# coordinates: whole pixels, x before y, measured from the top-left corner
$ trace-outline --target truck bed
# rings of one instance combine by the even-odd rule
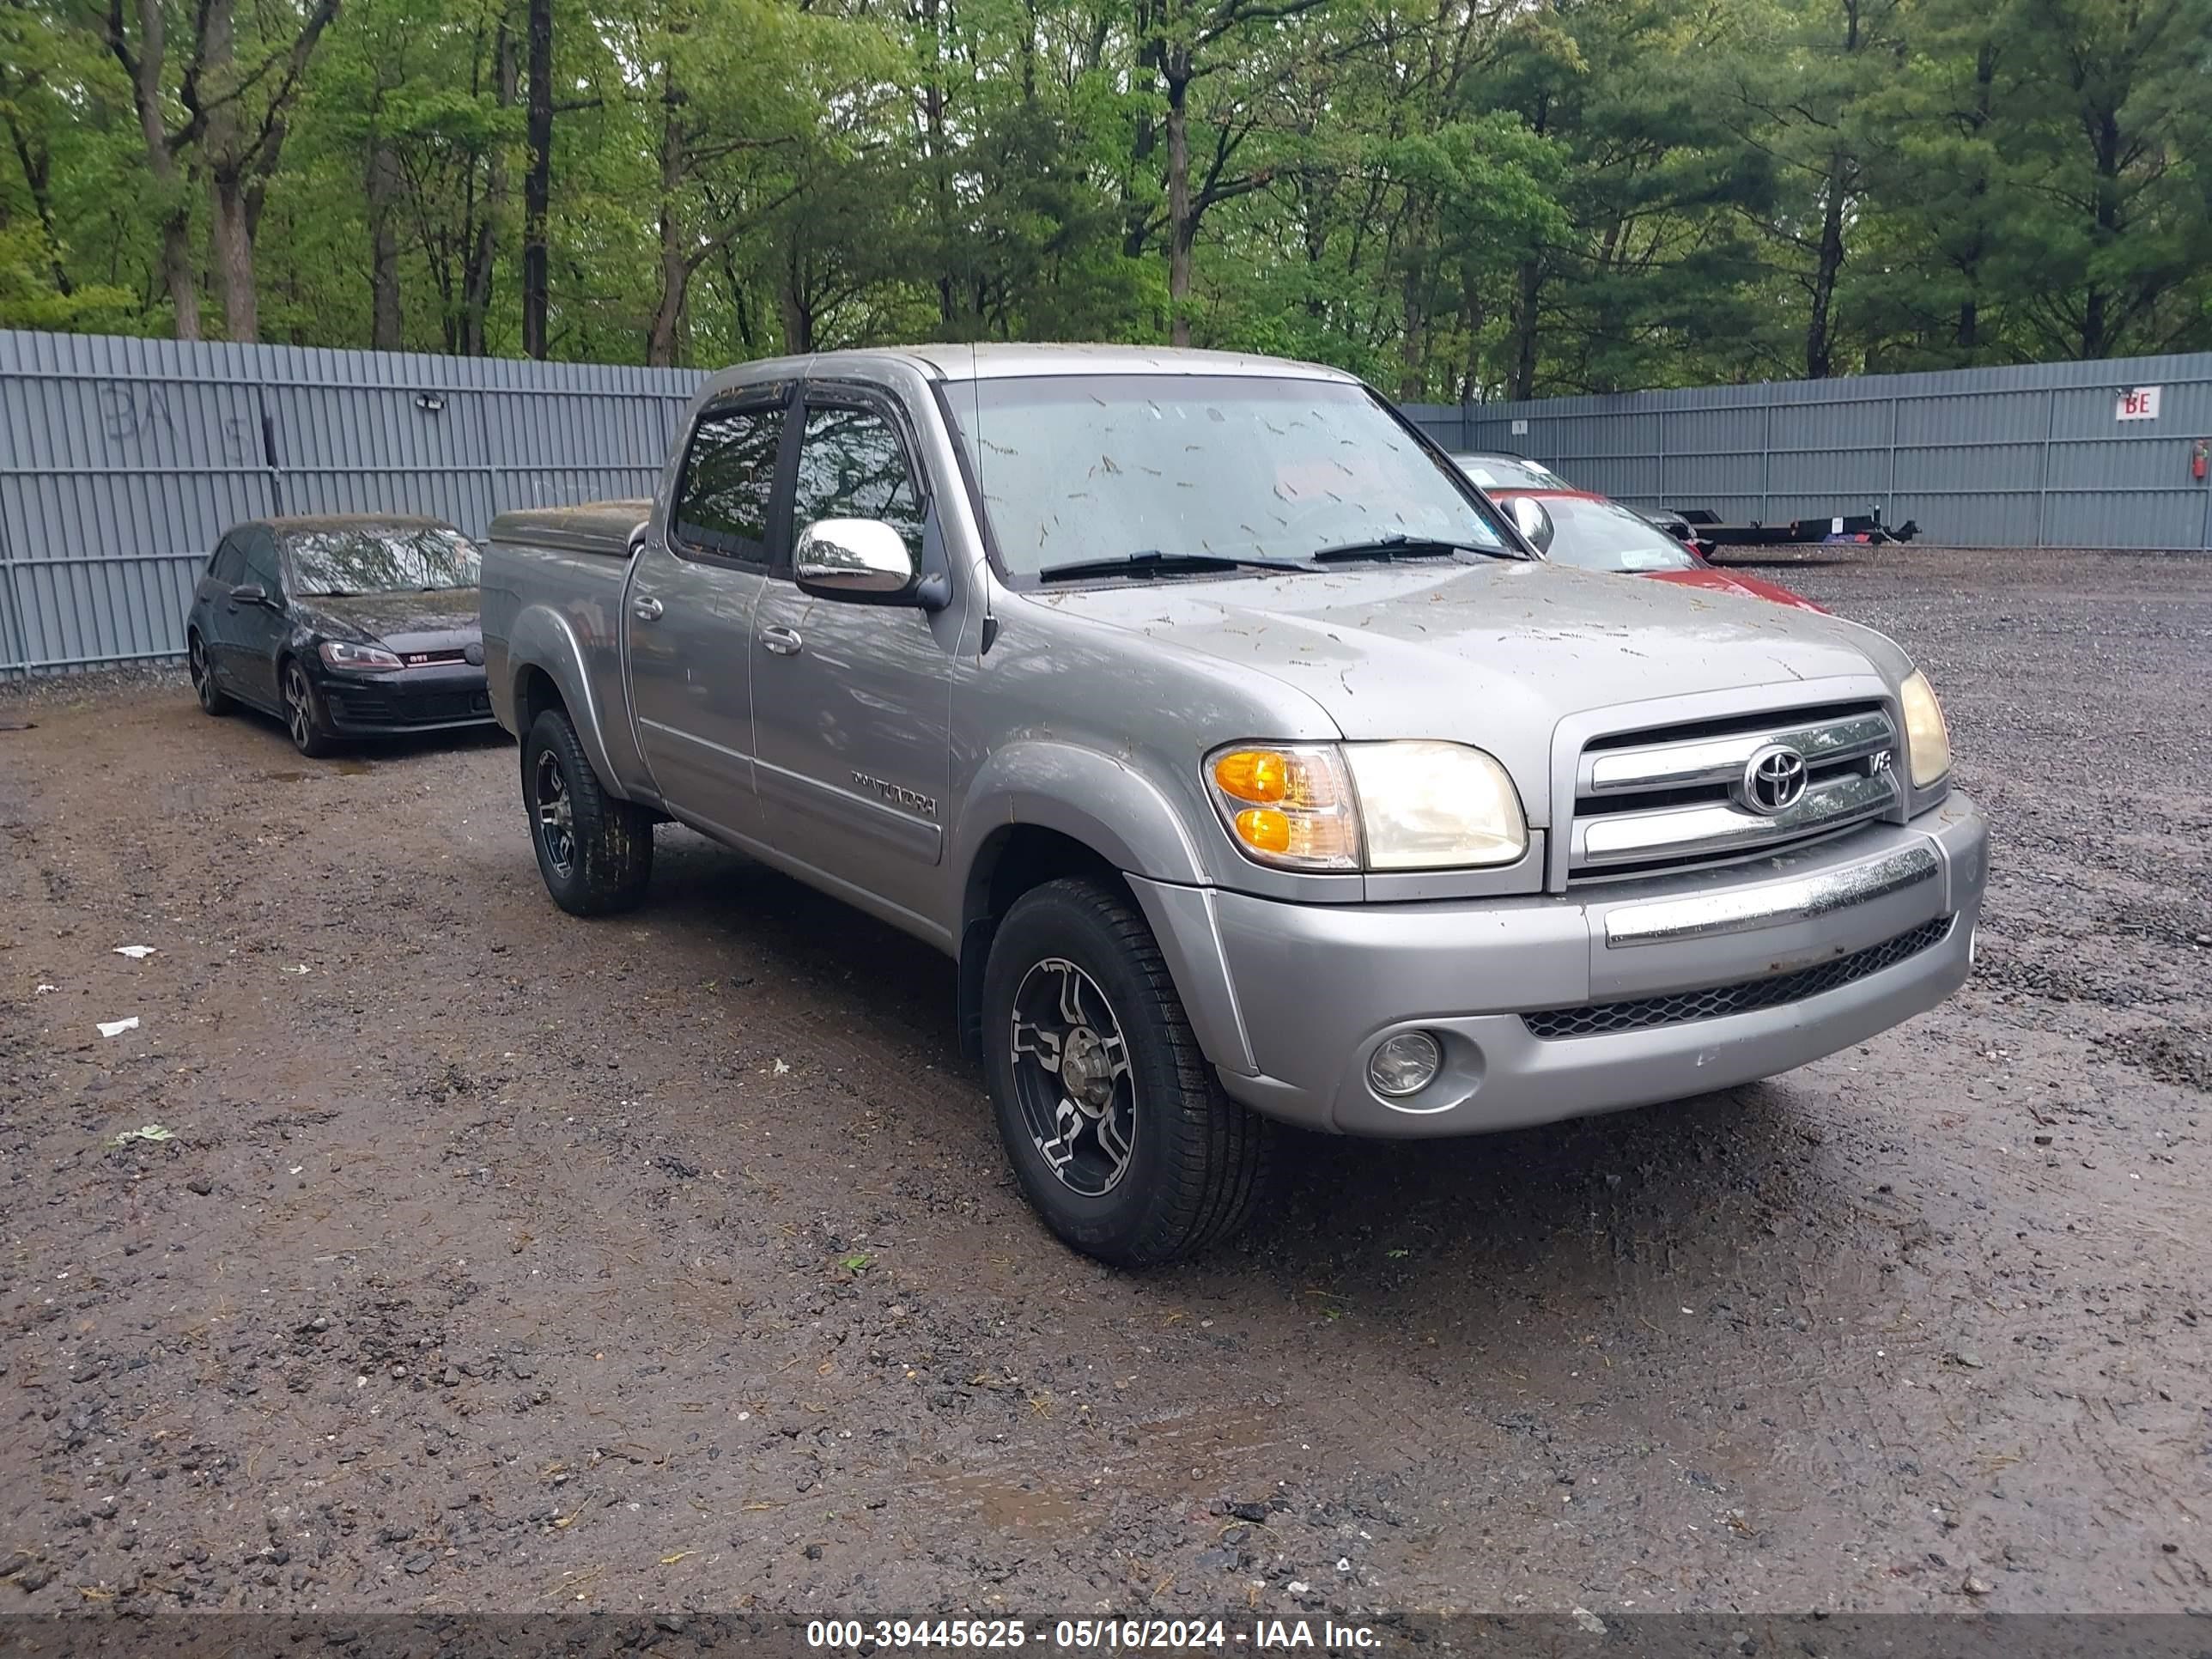
[[[558,688],[573,712],[587,716],[575,722],[588,749],[604,740],[608,749],[592,757],[617,786],[643,778],[642,763],[635,751],[623,673],[623,596],[629,576],[631,533],[651,515],[649,501],[624,500],[511,511],[495,516],[483,555],[481,619],[491,707],[501,725],[519,738],[524,735],[514,676],[508,665],[526,592],[531,612],[522,626],[566,632],[562,651],[525,653],[530,659],[573,663],[580,683]]]

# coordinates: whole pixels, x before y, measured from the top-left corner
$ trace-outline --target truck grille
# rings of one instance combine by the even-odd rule
[[[1644,873],[1770,852],[1828,836],[1891,813],[1899,799],[1893,766],[1899,744],[1891,714],[1878,703],[1759,714],[1606,737],[1587,745],[1578,760],[1568,865],[1569,880]],[[1784,805],[1759,797],[1749,769],[1763,756],[1778,757],[1784,781],[1798,787]]]
[[[1524,1013],[1522,1019],[1533,1035],[1542,1039],[1569,1038],[1670,1026],[1784,1006],[1838,988],[1902,963],[1941,942],[1953,926],[1953,917],[1938,917],[1887,941],[1810,969],[1730,985],[1580,1007]]]

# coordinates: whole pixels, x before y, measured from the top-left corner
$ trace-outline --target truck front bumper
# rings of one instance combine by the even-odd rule
[[[1694,1096],[1776,1074],[1836,1052],[1937,1005],[1966,979],[1987,872],[1985,821],[1957,791],[1909,824],[1880,826],[1802,853],[1650,881],[1596,885],[1561,896],[1492,901],[1367,905],[1289,904],[1222,891],[1206,896],[1136,883],[1179,974],[1197,1030],[1231,1095],[1260,1112],[1311,1127],[1370,1136],[1415,1137],[1485,1133]],[[1391,1100],[1370,1085],[1368,1061],[1384,1040],[1413,1030],[1429,1032],[1445,1056],[1435,1079],[1413,1096]]]

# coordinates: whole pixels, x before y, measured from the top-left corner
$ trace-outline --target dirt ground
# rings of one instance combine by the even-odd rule
[[[144,1601],[166,1607],[752,1609],[808,1615],[1334,1609],[2172,1610],[2212,1606],[2212,559],[1908,550],[1813,560],[1767,573],[1904,641],[1947,696],[1962,778],[1996,821],[1995,877],[1975,981],[1937,1013],[1771,1084],[1585,1124],[1436,1146],[1300,1141],[1276,1212],[1224,1254],[1158,1279],[1121,1277],[1060,1249],[1019,1202],[952,1036],[950,964],[744,860],[669,830],[649,908],[605,925],[558,915],[541,890],[504,742],[422,744],[309,763],[258,719],[207,720],[171,678],[49,684],[1,701],[0,775],[0,1612]]]

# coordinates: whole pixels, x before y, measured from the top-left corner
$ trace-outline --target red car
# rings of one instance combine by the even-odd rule
[[[1759,599],[1819,613],[1824,608],[1771,581],[1714,567],[1692,549],[1625,505],[1595,493],[1576,489],[1541,465],[1516,456],[1473,454],[1452,457],[1463,471],[1509,513],[1532,544],[1554,562],[1585,568],[1644,575],[1662,580]]]

